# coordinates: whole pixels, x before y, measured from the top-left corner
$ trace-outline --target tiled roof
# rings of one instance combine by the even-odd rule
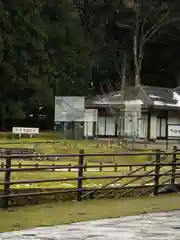
[[[151,86],[143,86],[143,88],[146,93],[148,98],[151,99],[152,103],[152,105],[157,106],[163,106],[176,107],[180,107],[180,96],[179,91],[178,91],[175,89],[166,88]]]
[[[91,99],[87,99],[86,104],[92,107],[94,106],[99,107],[97,106],[105,107],[110,105],[112,106],[116,106],[121,105],[125,103],[135,104],[147,106],[152,106],[158,108],[180,108],[180,90],[176,89],[165,88],[154,86],[139,86],[141,87],[134,89],[136,88],[129,87],[124,90],[124,94],[123,98],[122,95],[120,91],[107,93],[105,94],[99,95],[94,98]]]

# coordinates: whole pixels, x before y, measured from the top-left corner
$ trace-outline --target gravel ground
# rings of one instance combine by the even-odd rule
[[[123,217],[115,219],[102,220],[86,222],[76,223],[68,225],[63,225],[51,227],[39,228],[28,230],[16,232],[2,233],[0,235],[0,240],[66,240],[119,240],[125,240],[180,240],[180,211],[172,211],[174,212],[155,213],[136,216]]]

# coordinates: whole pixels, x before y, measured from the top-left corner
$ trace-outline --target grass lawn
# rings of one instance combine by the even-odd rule
[[[0,139],[0,148],[6,147],[13,148],[19,147],[23,148],[34,148],[38,153],[53,154],[62,154],[77,153],[80,149],[84,149],[85,153],[114,153],[127,151],[125,149],[120,147],[115,144],[108,146],[108,144],[100,144],[94,140],[88,140],[72,141],[70,140],[60,141],[53,143],[51,142],[47,143],[47,139],[43,136],[37,138],[25,139],[18,139],[4,140]],[[43,180],[47,179],[68,178],[73,178],[77,177],[77,172],[40,172],[20,172],[12,173],[11,181]],[[110,157],[112,156],[104,157],[86,157],[85,161],[88,165],[95,164],[99,165],[100,163],[107,164],[117,163],[122,164],[127,164],[147,162],[148,160],[148,156],[122,156]],[[58,160],[30,160],[13,160],[13,164],[21,163],[23,165],[31,164],[34,165],[37,163],[40,165],[67,165],[69,164],[74,165],[78,164],[78,157],[70,157],[68,158],[62,158]],[[72,181],[68,182],[66,181],[64,182],[43,183],[29,184],[21,184],[11,186],[14,188],[41,188],[76,187],[76,181]],[[118,172],[114,172],[114,168],[103,169],[109,172],[85,172],[85,176],[103,176],[108,175],[117,176],[121,174],[127,174],[130,170],[126,167],[122,168],[118,168]],[[84,180],[84,186],[88,187],[92,186],[96,186],[108,183],[115,179],[100,179],[96,180]],[[137,184],[145,182],[149,180],[149,177],[146,177],[137,181],[132,184]],[[148,167],[146,171],[142,170],[136,174],[145,173],[147,171],[152,170],[152,167]],[[118,183],[123,184],[133,179],[123,179]],[[0,181],[3,181],[4,177],[4,173],[0,172]],[[166,171],[168,169],[163,167],[162,171]],[[135,167],[131,170],[134,170],[138,167]],[[4,162],[3,158],[0,162]],[[2,188],[1,184],[0,188]]]
[[[172,195],[166,195],[154,197],[145,197],[127,198],[112,200],[92,200],[80,202],[55,202],[55,203],[32,206],[21,207],[9,209],[8,211],[0,210],[0,232],[12,231],[15,230],[26,229],[36,227],[49,226],[61,224],[66,224],[74,222],[108,218],[114,218],[122,216],[153,212],[155,211],[159,211],[176,210],[180,209],[180,199],[179,195],[174,194]]]
[[[45,134],[41,134],[39,137],[35,138],[31,138],[11,139],[4,139],[0,137],[0,148],[8,147],[11,148],[17,147],[26,148],[31,148],[35,149],[38,153],[51,154],[65,154],[78,153],[80,149],[84,149],[85,153],[108,153],[121,152],[125,152],[129,151],[116,144],[113,144],[109,145],[108,142],[104,141],[90,140],[62,140],[58,138],[56,133],[54,139],[53,139],[52,134],[52,133],[48,135],[46,132],[46,136]],[[114,157],[106,157],[106,159],[102,158],[103,157],[97,157],[98,161],[102,160],[111,161],[115,161]],[[140,159],[145,157],[141,156]],[[48,139],[47,136],[51,136]],[[53,140],[55,140],[53,144],[52,141]],[[116,157],[119,158],[123,158],[121,157]]]
[[[12,173],[11,180],[12,181],[18,181],[41,180],[45,180],[49,179],[50,180],[57,179],[57,181],[53,182],[37,183],[24,183],[10,185],[12,189],[31,188],[76,188],[77,184],[76,180],[63,181],[59,181],[58,179],[72,178],[76,178],[77,176],[77,172],[15,172],[17,173]],[[92,177],[115,176],[118,178],[98,179],[91,179],[83,180],[83,187],[100,187],[105,184],[109,184],[109,187],[112,187],[129,183],[130,182],[131,185],[135,185],[144,184],[148,181],[149,184],[154,184],[154,176],[148,176],[142,177],[139,179],[134,178],[136,177],[126,178],[121,178],[119,181],[118,177],[123,174],[125,175],[129,172],[85,172],[84,175],[86,177]],[[169,179],[169,184],[170,182],[171,176],[162,176],[160,179],[160,183],[162,183],[166,180]],[[0,181],[2,181],[2,183],[4,179],[4,175],[2,172],[0,175]],[[143,174],[147,173],[142,170],[135,173],[138,174]],[[3,186],[4,185],[0,185],[1,190]],[[162,170],[162,174],[163,172],[165,170]],[[114,181],[117,179],[116,183]],[[150,174],[154,174],[153,172]]]

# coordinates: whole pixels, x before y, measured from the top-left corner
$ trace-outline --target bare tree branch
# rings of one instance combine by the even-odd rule
[[[112,114],[115,115],[115,113],[116,113],[114,109],[111,105],[111,104],[108,103],[109,108]],[[106,97],[106,94],[102,85],[101,86],[101,91],[104,98]],[[110,87],[112,86],[108,85],[108,89],[110,93],[111,92]]]
[[[154,24],[149,30],[148,29],[144,35],[143,40],[143,44],[145,44],[145,42],[149,40],[162,26],[166,25],[169,20],[169,15],[171,11],[171,8],[169,8],[167,12],[159,19],[157,20],[156,24]]]

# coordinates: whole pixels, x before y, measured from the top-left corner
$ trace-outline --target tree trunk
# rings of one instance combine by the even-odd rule
[[[135,70],[135,87],[138,87],[140,84],[140,69],[138,65]]]
[[[142,43],[139,40],[139,28],[140,22],[139,18],[140,12],[140,7],[138,2],[137,0],[136,6],[136,10],[135,8],[136,14],[135,25],[135,29],[133,39],[133,53],[134,59],[135,73],[135,77],[134,75],[135,80],[134,83],[135,87],[138,87],[140,83],[140,78],[141,66],[140,61],[139,57],[140,59],[140,54],[139,49],[140,51],[141,46],[138,45]]]

